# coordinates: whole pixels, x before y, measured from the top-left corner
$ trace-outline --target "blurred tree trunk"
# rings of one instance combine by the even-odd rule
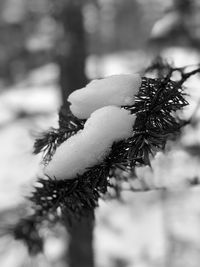
[[[77,220],[77,218],[72,219],[71,224],[72,225],[68,227],[70,234],[70,240],[68,250],[68,259],[69,267],[94,267],[93,246],[93,235],[94,221],[94,217],[93,212],[89,211],[88,210],[87,214],[88,215],[80,220]],[[67,215],[64,219],[65,220],[66,218],[66,225],[68,225],[68,220]]]
[[[86,46],[86,40],[84,27],[82,10],[85,2],[85,0],[57,0],[54,4],[54,16],[61,29],[58,38],[56,48],[56,60],[58,64],[60,72],[60,83],[62,102],[62,108],[61,112],[64,114],[68,111],[69,107],[67,100],[68,96],[76,89],[84,87],[87,83],[87,79],[85,74]],[[87,217],[80,221],[72,220],[72,226],[68,228],[67,217],[63,218],[67,227],[71,237],[70,239],[67,257],[70,267],[94,267],[92,242],[93,240],[93,223],[94,221],[93,212],[89,212]]]
[[[56,0],[55,7],[55,12],[54,14],[59,26],[60,26],[60,30],[56,46],[56,60],[58,64],[60,71],[60,81],[61,94],[63,105],[68,108],[67,98],[74,90],[86,86],[87,80],[85,73],[85,62],[87,53],[86,50],[86,39],[83,21],[83,16],[82,11],[85,1],[86,0]]]

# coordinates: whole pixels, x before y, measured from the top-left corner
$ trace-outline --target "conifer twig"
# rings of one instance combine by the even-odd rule
[[[109,154],[102,163],[87,169],[84,174],[78,175],[72,179],[68,180],[57,180],[51,177],[39,178],[38,181],[40,186],[35,188],[29,199],[32,203],[33,210],[33,214],[21,220],[18,224],[14,226],[12,231],[15,238],[24,240],[28,247],[31,253],[36,253],[42,249],[42,237],[39,230],[42,226],[44,221],[53,224],[58,221],[62,221],[62,214],[65,213],[65,222],[71,223],[74,218],[80,219],[88,214],[88,211],[93,212],[98,205],[98,199],[106,193],[109,187],[114,189],[117,195],[122,189],[114,185],[111,181],[113,178],[117,183],[118,179],[124,179],[116,174],[119,170],[126,171],[134,171],[135,166],[142,165],[150,165],[150,159],[156,152],[165,148],[166,143],[170,138],[179,133],[183,124],[182,120],[176,115],[176,111],[182,109],[188,104],[186,100],[182,85],[189,77],[200,71],[200,69],[187,73],[182,74],[182,82],[172,80],[172,75],[175,70],[183,73],[183,69],[172,68],[169,64],[162,67],[158,78],[153,79],[151,78],[143,77],[141,86],[138,93],[135,96],[135,103],[131,106],[127,106],[121,107],[130,111],[131,114],[135,114],[136,118],[133,128],[133,133],[130,138],[114,143]],[[59,117],[59,127],[56,129],[51,129],[36,140],[34,147],[34,153],[38,153],[43,152],[44,163],[48,164],[59,145],[83,128],[85,121],[77,119],[71,114],[65,117],[60,112]],[[141,190],[132,188],[135,192]],[[129,179],[124,178],[128,183]],[[156,67],[157,69],[161,61]],[[151,71],[150,67],[147,71]],[[29,234],[27,233],[28,228]]]

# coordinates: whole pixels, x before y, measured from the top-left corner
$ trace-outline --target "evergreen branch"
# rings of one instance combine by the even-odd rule
[[[174,113],[189,104],[187,102],[184,98],[184,94],[182,88],[175,82],[170,80],[170,76],[168,74],[166,78],[158,79],[143,78],[141,87],[138,93],[135,97],[135,104],[125,108],[131,111],[131,113],[136,115],[136,120],[133,129],[133,136],[126,141],[122,147],[126,147],[125,152],[121,153],[126,157],[126,162],[129,162],[132,169],[136,165],[150,165],[150,156],[155,154],[158,151],[164,149],[167,141],[172,136],[176,135],[180,130],[182,126],[182,122]]]
[[[59,116],[59,127],[58,129],[52,128],[46,132],[45,132],[40,136],[42,137],[37,138],[34,144],[34,149],[33,153],[36,154],[43,152],[43,163],[46,165],[50,161],[56,150],[59,145],[65,141],[70,137],[75,134],[80,130],[83,129],[84,124],[84,120],[80,120],[75,117],[70,113],[68,113],[68,115],[64,117],[62,113],[60,111]]]
[[[200,68],[196,68],[198,69],[194,69],[193,71],[185,73],[182,73],[182,77],[180,81],[179,82],[181,85],[189,78],[194,75],[198,73],[200,73]]]
[[[83,216],[87,216],[89,210],[92,211],[98,206],[98,201],[99,197],[106,193],[109,187],[115,189],[117,195],[121,189],[113,184],[111,180],[115,179],[116,183],[120,184],[120,179],[127,179],[117,175],[117,169],[134,171],[135,166],[140,165],[150,165],[150,156],[161,150],[165,147],[167,140],[178,133],[183,125],[182,121],[176,116],[175,112],[183,108],[188,104],[184,97],[185,95],[179,82],[172,81],[171,78],[173,71],[168,65],[162,78],[153,79],[142,77],[142,83],[138,93],[135,97],[135,103],[131,106],[123,107],[136,116],[135,123],[133,127],[133,134],[130,138],[114,143],[110,153],[101,164],[88,168],[84,174],[78,175],[73,179],[67,180],[57,180],[51,177],[46,177],[46,179],[38,179],[40,186],[35,188],[35,190],[29,199],[33,204],[34,215],[22,220],[13,230],[14,236],[19,239],[23,239],[26,242],[30,252],[42,249],[41,236],[38,232],[44,221],[46,221],[54,223],[62,218],[62,214],[65,213],[65,220],[67,217],[69,225],[74,217],[80,220]],[[59,128],[50,130],[35,142],[35,153],[44,152],[44,162],[48,163],[51,159],[57,147],[63,142],[83,128],[85,121],[77,119],[71,114],[63,117],[61,113],[59,116]],[[61,218],[59,214],[59,209],[61,213]],[[25,230],[29,228],[29,233]],[[33,248],[31,246],[32,242]]]
[[[188,66],[180,67],[174,67],[172,63],[170,63],[166,60],[160,56],[158,56],[151,64],[150,66],[145,69],[145,74],[152,73],[154,74],[154,77],[161,78],[168,77],[166,76],[172,77],[173,73],[178,71],[181,76],[180,80],[179,81],[175,81],[177,82],[179,86],[182,86],[184,82],[190,78],[192,76],[198,73],[200,73],[200,64],[194,65],[193,66],[194,67],[196,67],[197,68],[189,72],[186,72],[187,68],[192,66]]]
[[[36,212],[38,216],[45,216],[50,213],[52,218],[56,218],[57,214],[57,209],[60,208],[62,212],[67,207],[68,210],[76,216],[84,215],[84,210],[90,209],[96,207],[99,195],[107,190],[107,179],[109,172],[108,167],[104,164],[100,164],[88,169],[83,175],[78,175],[74,179],[62,180],[57,180],[50,177],[46,177],[46,179],[39,179],[38,181],[40,185],[39,187],[35,187],[35,190],[32,195],[29,199],[31,200],[34,205],[33,207]]]
[[[105,194],[107,190],[108,184],[109,168],[104,164],[99,164],[87,170],[83,175],[78,175],[75,179],[67,180],[58,180],[47,177],[38,179],[38,186],[34,188],[32,195],[28,199],[32,202],[32,206],[34,213],[26,218],[21,219],[18,224],[13,227],[10,231],[16,239],[22,240],[27,246],[30,254],[36,254],[42,250],[43,244],[43,239],[40,230],[45,221],[53,225],[57,222],[62,220],[62,214],[65,214],[65,221],[70,226],[74,219],[80,219],[88,214],[88,211],[94,210],[98,205],[98,200],[101,194]]]

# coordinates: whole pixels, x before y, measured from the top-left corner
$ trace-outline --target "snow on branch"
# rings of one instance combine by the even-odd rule
[[[71,104],[70,108],[73,114],[77,117],[82,119],[86,119],[96,110],[103,107],[112,105],[120,107],[121,106],[134,104],[134,96],[138,91],[141,84],[141,78],[139,74],[123,74],[119,75],[114,75],[101,79],[91,81],[87,86],[81,89],[74,91],[68,98],[68,100]]]
[[[59,129],[51,129],[35,141],[34,153],[43,152],[46,174],[43,178],[38,179],[39,186],[36,186],[29,200],[32,202],[33,214],[21,220],[13,229],[14,236],[18,239],[22,239],[27,245],[30,252],[41,250],[42,238],[39,231],[45,221],[53,225],[56,221],[62,221],[62,213],[67,214],[69,225],[73,217],[82,218],[89,211],[93,211],[98,205],[98,199],[106,194],[109,188],[116,190],[122,190],[113,185],[124,179],[131,184],[131,175],[123,177],[122,171],[133,172],[136,166],[150,165],[150,159],[159,151],[164,149],[167,141],[180,133],[184,123],[175,112],[182,109],[188,104],[186,100],[182,85],[190,76],[200,71],[199,68],[195,71],[186,73],[184,69],[179,69],[182,78],[178,81],[173,81],[172,76],[175,69],[170,64],[159,61],[148,68],[147,72],[154,72],[156,78],[140,78],[136,75],[126,77],[131,78],[128,83],[124,75],[120,81],[120,75],[112,76],[111,83],[106,79],[101,81],[96,88],[101,89],[100,84],[106,85],[108,92],[99,93],[99,103],[94,92],[88,94],[87,86],[80,103],[78,91],[73,93],[69,98],[79,111],[83,110],[84,116],[79,116],[83,119],[75,117],[74,110],[66,116],[59,112]],[[31,233],[26,234],[26,229],[30,229]],[[126,89],[123,93],[123,82]],[[74,171],[69,170],[72,165]],[[129,92],[131,87],[134,92]],[[95,156],[99,160],[94,160]],[[109,101],[105,100],[109,97]]]
[[[50,161],[58,146],[70,137],[76,133],[80,130],[83,129],[84,124],[84,120],[80,120],[75,117],[70,113],[64,118],[62,113],[60,110],[59,115],[59,125],[60,127],[58,129],[52,128],[46,132],[42,133],[40,137],[37,138],[34,144],[34,148],[33,153],[36,154],[43,152],[43,162],[46,166]]]

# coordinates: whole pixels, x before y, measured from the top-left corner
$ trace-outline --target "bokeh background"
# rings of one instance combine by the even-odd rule
[[[40,169],[41,156],[32,155],[34,141],[40,132],[57,125],[57,113],[60,106],[66,103],[68,94],[73,90],[83,87],[89,80],[114,74],[138,72],[142,74],[144,70],[156,56],[161,55],[178,67],[189,65],[191,67],[200,62],[200,1],[192,0],[57,0],[0,0],[0,235],[0,267],[57,266],[68,266],[65,253],[71,239],[60,225],[51,233],[46,228],[46,240],[44,254],[33,258],[29,256],[24,245],[5,234],[4,227],[16,221],[25,214],[26,202],[24,197],[28,195]],[[122,201],[111,200],[106,202],[100,200],[100,206],[96,212],[96,222],[94,232],[94,257],[96,267],[200,267],[200,190],[198,184],[200,177],[200,111],[198,107],[200,99],[200,78],[197,74],[186,83],[190,106],[184,112],[182,116],[187,119],[195,112],[193,124],[186,127],[178,142],[169,144],[165,154],[159,153],[152,163],[153,170],[147,167],[138,169],[137,174],[143,187],[148,192],[123,192]],[[157,189],[167,187],[167,190]],[[194,186],[188,186],[193,182]]]

